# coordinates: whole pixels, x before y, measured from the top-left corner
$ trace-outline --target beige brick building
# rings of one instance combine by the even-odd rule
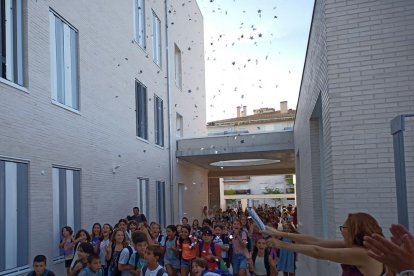
[[[395,116],[414,112],[414,2],[409,0],[397,1],[380,1],[316,0],[315,4],[300,92],[294,129],[297,183],[297,197],[299,208],[300,231],[332,239],[342,237],[338,228],[350,212],[367,212],[377,217],[386,234],[390,225],[397,222],[397,209],[393,143],[390,126],[390,122]],[[408,197],[408,210],[413,210],[413,160],[414,125],[412,120],[407,122],[406,139],[406,158]],[[301,265],[309,275],[338,275],[338,265],[330,262],[318,262],[300,255]],[[414,217],[411,212],[409,216],[411,228],[414,226]]]
[[[36,254],[47,255],[49,267],[62,276],[61,252],[57,249],[60,227],[69,225],[76,230],[83,228],[89,230],[94,222],[114,224],[118,219],[130,214],[132,206],[140,206],[150,221],[156,220],[165,225],[180,220],[179,214],[194,218],[200,216],[202,206],[207,204],[207,171],[181,161],[175,161],[176,138],[206,135],[203,30],[203,18],[195,1],[183,3],[176,1],[62,1],[6,0],[1,12],[2,36],[2,59],[0,89],[0,275],[18,275],[27,270]]]

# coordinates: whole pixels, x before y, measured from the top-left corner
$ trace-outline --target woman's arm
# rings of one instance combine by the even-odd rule
[[[283,242],[277,239],[273,239],[268,240],[268,243],[275,247],[287,249],[318,259],[329,260],[334,262],[357,266],[364,266],[368,264],[372,259],[368,255],[368,253],[366,249],[360,247],[346,248],[327,248],[319,246],[314,245],[302,244],[289,243]]]
[[[297,243],[303,244],[316,245],[321,247],[330,248],[345,248],[346,246],[344,241],[342,240],[324,240],[314,236],[310,235],[285,232],[280,231],[272,227],[266,226],[266,230],[262,232],[269,235],[273,237],[284,237],[294,241]]]

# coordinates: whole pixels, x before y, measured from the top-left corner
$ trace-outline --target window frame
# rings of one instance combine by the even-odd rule
[[[137,45],[141,47],[142,49],[146,49],[146,36],[145,15],[145,1],[143,0],[133,0],[134,2],[134,8],[133,6],[134,14],[134,39]]]
[[[163,100],[158,96],[154,94],[154,128],[155,144],[161,147],[164,147],[164,119],[163,104]]]
[[[56,247],[55,245],[60,243],[61,236],[61,227],[68,225],[75,231],[80,228],[81,224],[80,188],[81,188],[81,169],[57,165],[52,165],[52,171],[53,215],[52,214],[53,222],[53,240],[52,261],[57,262],[63,259],[63,250]]]
[[[175,72],[174,77],[175,75],[175,83],[177,87],[181,90],[182,90],[182,83],[183,85],[182,78],[182,52],[180,48],[179,48],[177,44],[173,44],[175,45],[174,50],[174,58]]]
[[[0,51],[1,55],[0,58],[2,62],[0,66],[0,77],[3,83],[9,84],[14,87],[14,85],[19,86],[15,88],[25,87],[25,63],[24,44],[23,33],[24,29],[23,10],[24,5],[23,0],[5,0],[0,7],[0,19],[1,23],[0,28]],[[12,6],[14,2],[15,6]]]
[[[136,116],[136,136],[140,138],[141,139],[148,140],[148,108],[147,87],[139,81],[135,79],[135,94]]]
[[[21,160],[0,157],[0,230],[0,248],[5,249],[0,251],[0,275],[7,275],[18,272],[21,273],[28,268],[29,260],[29,230],[28,226],[29,216],[29,210],[28,201],[29,195],[28,191],[29,187],[29,162]]]
[[[56,12],[52,9],[49,9],[49,23],[50,45],[51,90],[52,94],[52,102],[57,104],[59,106],[63,105],[68,109],[79,113],[80,107],[79,74],[79,49],[78,45],[79,41],[79,31],[71,24]]]
[[[156,193],[157,211],[157,215],[158,223],[160,223],[162,229],[166,227],[166,183],[167,182],[158,180],[157,182],[156,180]]]
[[[161,34],[161,21],[153,9],[152,12],[152,24],[153,40],[152,38],[153,46],[153,62],[160,67],[161,67],[162,63],[162,55],[161,51],[162,47]]]
[[[176,114],[176,138],[183,138],[184,134],[183,130],[184,124],[183,116],[181,114],[177,113]]]
[[[149,222],[149,201],[150,191],[149,178],[142,177],[138,177],[137,180],[137,187],[138,205],[140,209],[140,213],[144,214]]]

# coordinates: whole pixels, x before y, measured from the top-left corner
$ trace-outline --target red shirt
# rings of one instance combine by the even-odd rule
[[[203,245],[201,253],[201,257],[203,258],[213,255],[213,252],[211,252],[211,248],[210,243],[203,243]],[[217,260],[208,260],[207,263],[208,270],[213,271],[218,269],[218,265],[216,261]],[[220,259],[221,257],[221,249],[219,244],[214,244],[214,251],[216,259]]]

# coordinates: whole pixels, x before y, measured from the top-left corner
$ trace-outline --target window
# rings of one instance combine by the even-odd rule
[[[175,68],[175,82],[178,88],[182,89],[182,66],[181,55],[181,51],[175,43],[175,46]]]
[[[61,238],[61,228],[64,226],[70,226],[75,231],[80,230],[80,170],[63,168],[57,167],[53,167],[52,181],[53,189],[53,246],[53,260],[60,259],[60,256],[63,256],[63,251],[56,246],[59,242]]]
[[[161,66],[161,25],[160,20],[154,12],[153,10],[153,61],[159,66]]]
[[[140,211],[143,214],[147,217],[147,220],[149,220],[149,212],[148,214],[149,208],[149,200],[148,202],[149,194],[149,179],[145,178],[138,178],[138,189],[137,187],[138,195],[138,200]]]
[[[163,181],[156,181],[156,186],[157,192],[156,196],[157,206],[157,215],[158,221],[160,224],[162,228],[166,227],[166,217],[165,212],[166,214],[165,203],[166,198],[165,195],[165,182]]]
[[[183,117],[179,114],[177,112],[176,117],[176,138],[182,138],[183,136]]]
[[[22,0],[2,0],[0,6],[0,19],[1,23],[0,38],[1,59],[2,63],[0,68],[1,72],[1,78],[5,79],[22,86],[24,85],[23,61],[24,57],[23,50],[23,13]]]
[[[146,47],[145,34],[145,15],[144,0],[134,0],[134,24],[135,36],[135,40],[140,47],[144,48]]]
[[[184,210],[184,197],[185,185],[182,183],[178,183],[178,214],[179,218],[181,218],[185,215]]]
[[[61,104],[76,110],[79,110],[78,79],[78,59],[77,46],[78,34],[76,29],[52,11],[49,12],[50,21],[50,42],[51,64],[51,81],[52,99]]]
[[[28,265],[28,212],[28,163],[23,163],[0,160],[0,249],[0,272],[7,271],[11,273],[18,270]]]
[[[146,140],[148,139],[148,132],[147,111],[147,90],[145,86],[140,83],[141,82],[136,81],[136,134],[137,136]]]
[[[155,97],[155,103],[154,112],[155,112],[154,116],[155,120],[155,144],[159,145],[160,146],[164,146],[164,130],[163,111],[163,103],[162,99],[156,96]]]

